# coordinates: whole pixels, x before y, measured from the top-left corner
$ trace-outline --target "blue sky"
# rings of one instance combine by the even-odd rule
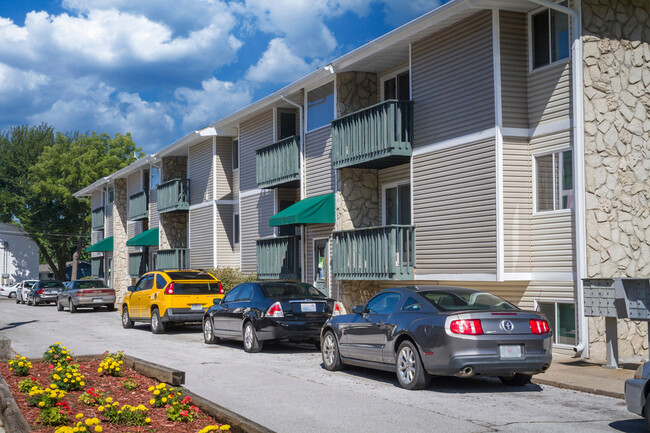
[[[15,125],[48,123],[60,131],[131,132],[136,143],[148,153],[154,152],[186,134],[265,96],[343,54],[407,22],[445,2],[439,0],[107,0],[5,0],[0,3],[0,131]]]

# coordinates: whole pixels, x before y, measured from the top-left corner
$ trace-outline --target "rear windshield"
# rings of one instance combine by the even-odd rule
[[[267,297],[275,299],[288,299],[309,297],[312,298],[326,298],[326,296],[317,289],[309,284],[287,283],[266,283],[261,285],[264,293]]]
[[[76,283],[76,288],[80,289],[101,288],[107,288],[108,286],[102,281],[80,281]]]
[[[40,287],[43,288],[62,288],[64,287],[62,283],[57,281],[44,281],[40,282]]]
[[[219,283],[174,283],[174,294],[191,295],[216,295],[220,294]]]
[[[489,293],[465,290],[432,291],[420,292],[421,295],[437,308],[442,311],[484,310],[518,310],[518,308],[504,299]]]
[[[35,282],[31,281],[32,282],[25,282],[24,285],[25,288],[32,288],[30,287],[34,286]]]
[[[165,272],[172,280],[216,280],[212,275],[207,273],[201,272],[187,272],[180,271],[176,272]]]

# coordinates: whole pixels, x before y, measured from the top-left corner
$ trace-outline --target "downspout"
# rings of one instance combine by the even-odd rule
[[[286,98],[283,92],[280,96],[282,100],[299,109],[299,119],[300,139],[299,152],[300,158],[299,162],[300,170],[300,200],[306,199],[306,182],[305,171],[304,148],[305,139],[304,120],[303,107],[301,104],[297,104]],[[305,283],[305,256],[306,252],[305,235],[305,225],[300,225],[301,243],[303,247],[300,255],[301,267],[301,281]]]
[[[576,229],[576,283],[577,287],[576,300],[578,309],[579,335],[578,344],[572,348],[578,357],[583,354],[588,357],[588,320],[585,316],[583,278],[586,278],[586,231],[584,153],[584,126],[582,52],[581,31],[581,0],[575,0],[577,11],[573,9],[559,5],[549,0],[529,0],[532,2],[569,15],[572,19],[573,40],[572,45],[572,89],[574,106],[573,121],[571,126],[574,140],[574,186]]]

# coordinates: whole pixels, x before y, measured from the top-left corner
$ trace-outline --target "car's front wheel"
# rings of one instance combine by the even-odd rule
[[[16,298],[16,294],[17,293],[13,292],[8,295],[8,296],[11,300],[11,298]]]
[[[502,383],[508,386],[524,386],[528,384],[532,380],[532,375],[516,373],[511,376],[503,376],[499,377]]]
[[[430,381],[431,377],[425,370],[416,347],[412,342],[407,340],[401,343],[398,349],[397,355],[396,370],[397,377],[400,384],[404,389],[414,390],[423,389],[427,387]]]
[[[206,316],[203,320],[202,327],[204,339],[205,344],[214,344],[218,342],[219,338],[214,335],[214,330],[213,323],[210,317]]]
[[[324,336],[321,346],[322,357],[325,368],[330,371],[336,371],[341,370],[344,366],[341,359],[337,341],[333,331],[327,331]]]
[[[75,312],[76,314],[77,309],[74,305],[71,299],[69,297],[68,303],[69,301],[69,312],[74,314]]]
[[[134,324],[134,323],[130,318],[128,311],[128,306],[124,305],[122,309],[122,322],[123,328],[133,328]]]
[[[252,322],[248,321],[245,325],[243,331],[243,343],[245,351],[249,353],[253,353],[260,352],[262,349],[263,343],[258,340],[254,327]]]
[[[60,302],[58,298],[56,301],[56,305],[57,311],[63,311],[63,307]]]
[[[161,334],[165,332],[165,325],[162,321],[159,312],[160,311],[156,308],[152,310],[151,315],[151,330],[153,334]]]

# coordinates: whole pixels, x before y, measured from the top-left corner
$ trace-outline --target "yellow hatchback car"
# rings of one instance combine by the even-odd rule
[[[129,286],[122,305],[122,324],[124,328],[132,328],[135,322],[151,322],[151,331],[155,334],[163,333],[167,325],[171,323],[201,322],[206,309],[213,305],[215,298],[223,298],[224,292],[221,282],[210,274],[202,271],[188,270],[168,270],[145,273],[137,282],[135,286]]]

